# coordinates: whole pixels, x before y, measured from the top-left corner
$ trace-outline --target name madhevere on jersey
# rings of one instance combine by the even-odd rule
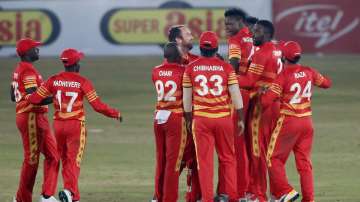
[[[68,81],[56,80],[53,82],[53,86],[69,87],[78,88],[80,88],[81,84],[78,82],[72,81]]]
[[[210,66],[206,65],[200,65],[198,66],[194,66],[193,70],[196,71],[224,71],[223,66],[209,65]]]

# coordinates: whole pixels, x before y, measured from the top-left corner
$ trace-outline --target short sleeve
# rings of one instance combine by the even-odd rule
[[[270,87],[270,90],[279,96],[282,94],[283,90],[284,81],[285,77],[285,73],[283,72],[281,73],[280,73],[278,77],[275,79]]]
[[[320,86],[323,82],[324,80],[324,76],[316,70],[312,68],[310,68],[312,72],[313,76],[313,82],[316,86]]]
[[[237,77],[234,70],[229,66],[227,69],[228,69],[228,87],[229,85],[238,84],[238,82]]]
[[[22,77],[22,81],[24,85],[25,89],[31,88],[34,87],[38,87],[37,82],[37,76],[36,72],[35,72],[31,70],[25,70],[27,71],[23,72]]]
[[[38,88],[37,87],[36,93],[42,97],[44,97],[42,98],[48,97],[52,95],[51,91],[52,93],[52,78],[49,79],[45,82]]]
[[[264,70],[265,64],[266,66],[266,61],[267,57],[266,57],[262,54],[255,54],[249,67],[248,72],[259,75],[263,75],[262,74]]]
[[[229,42],[228,49],[229,49],[228,52],[229,52],[228,55],[229,59],[233,58],[237,58],[240,59],[241,57],[241,49],[240,44],[235,41],[235,39],[229,39],[228,44]]]

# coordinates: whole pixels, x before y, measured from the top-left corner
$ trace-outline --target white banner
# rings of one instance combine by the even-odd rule
[[[131,55],[162,54],[159,44],[166,42],[166,29],[173,24],[184,24],[190,27],[195,36],[198,37],[202,31],[209,30],[216,31],[225,42],[224,34],[223,13],[226,8],[237,7],[244,9],[248,14],[263,19],[271,19],[271,0],[224,0],[220,1],[214,0],[181,1],[139,0],[132,0],[114,1],[110,0],[46,1],[0,1],[0,56],[8,56],[15,55],[15,44],[18,39],[24,37],[30,37],[41,41],[45,44],[41,48],[41,55],[46,56],[58,55],[65,48],[70,47],[80,49],[87,55]],[[222,46],[219,52],[224,52],[226,46]],[[196,53],[197,46],[193,49]]]

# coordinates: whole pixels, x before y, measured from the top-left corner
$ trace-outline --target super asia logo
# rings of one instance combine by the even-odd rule
[[[333,42],[347,34],[351,32],[359,25],[360,21],[359,17],[352,18],[352,17],[346,15],[345,11],[339,7],[335,5],[327,4],[312,4],[310,5],[306,5],[294,7],[285,10],[279,13],[275,18],[275,22],[279,23],[280,22],[285,19],[293,23],[289,26],[292,26],[294,34],[303,37],[313,38],[316,39],[315,46],[316,48],[320,48]]]
[[[225,40],[223,8],[192,8],[189,4],[182,2],[166,2],[158,8],[119,8],[111,10],[104,15],[100,26],[102,34],[107,41],[114,44],[161,44],[167,41],[168,30],[173,25],[183,24],[190,28],[195,38],[199,37],[203,31],[211,30],[215,32],[224,40]]]
[[[13,10],[0,10],[0,46],[15,46],[17,41],[22,38],[27,37],[31,38],[35,40],[40,41],[44,44],[49,44],[56,40],[59,34],[60,30],[60,24],[58,19],[55,14],[48,10],[40,9],[29,9],[23,10],[19,9]]]

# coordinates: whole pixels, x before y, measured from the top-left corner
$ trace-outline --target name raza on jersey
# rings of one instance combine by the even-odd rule
[[[273,55],[277,57],[281,57],[282,56],[282,52],[279,50],[275,50],[274,52],[273,50]]]
[[[297,72],[299,73],[294,73],[295,80],[296,79],[306,77],[306,76],[305,72]]]

